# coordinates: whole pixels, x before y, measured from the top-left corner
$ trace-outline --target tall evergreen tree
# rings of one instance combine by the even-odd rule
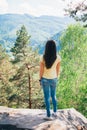
[[[27,48],[29,43],[30,37],[29,35],[28,37],[28,33],[24,25],[23,25],[20,30],[18,30],[16,34],[17,36],[17,38],[13,48],[12,47],[11,52],[13,52],[14,60],[14,62],[17,62],[24,61],[26,56]]]
[[[20,30],[17,31],[17,36],[16,41],[13,48],[11,50],[13,54],[14,59],[13,59],[12,63],[13,62],[16,66],[17,67],[16,74],[13,76],[12,81],[14,81],[14,84],[16,88],[14,89],[17,89],[15,98],[19,99],[18,100],[18,104],[17,105],[21,107],[27,107],[28,101],[29,103],[29,108],[31,108],[31,105],[33,101],[31,101],[34,96],[35,99],[35,95],[32,94],[35,94],[36,94],[38,98],[38,94],[36,93],[40,90],[37,87],[39,83],[35,81],[38,79],[37,74],[38,74],[38,70],[37,67],[39,62],[38,61],[39,56],[38,55],[37,50],[33,50],[29,45],[30,39],[31,36],[29,36],[27,31],[24,25],[23,25]],[[34,90],[34,93],[33,92],[32,90]],[[13,95],[12,96],[13,98]]]

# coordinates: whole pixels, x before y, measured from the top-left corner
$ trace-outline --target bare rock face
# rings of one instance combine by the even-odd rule
[[[51,121],[45,121],[44,118],[46,115],[45,110],[35,109],[16,109],[4,107],[0,107],[0,130],[87,130],[87,119],[80,113],[74,109],[73,108],[69,109],[58,110],[57,112],[58,116],[59,117],[55,118]]]

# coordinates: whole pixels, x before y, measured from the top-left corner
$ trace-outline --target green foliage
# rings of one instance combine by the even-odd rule
[[[62,45],[63,49],[67,49],[68,48],[69,52],[71,49],[72,51],[74,47],[75,50],[75,47],[79,47],[80,46],[75,46],[75,44],[79,44],[78,45],[82,42],[85,42],[86,38],[85,34],[86,35],[87,35],[86,32],[85,28],[83,28],[79,23],[75,25],[69,25],[67,29],[65,30],[67,31],[64,31],[61,37],[62,43]],[[68,47],[65,47],[66,46]]]
[[[75,24],[77,25],[72,25],[68,26],[64,33],[63,34],[61,38],[61,43],[62,47],[61,54],[62,60],[61,64],[62,68],[60,77],[59,81],[59,85],[57,94],[59,99],[59,108],[64,108],[73,107],[80,111],[81,112],[86,116],[87,116],[86,112],[87,110],[87,39],[87,30],[83,28],[80,24]]]
[[[0,48],[0,105],[8,105],[8,97],[10,94],[11,92],[12,94],[13,90],[11,83],[9,82],[9,78],[10,78],[13,72],[12,69],[12,64],[10,62],[9,56],[7,55],[5,51],[2,47],[1,45]]]

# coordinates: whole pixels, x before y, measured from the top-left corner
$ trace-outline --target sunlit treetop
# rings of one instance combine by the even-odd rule
[[[66,9],[65,10],[66,14],[70,16],[71,17],[72,17],[77,21],[81,21],[86,22],[87,18],[87,0],[82,0],[75,2],[76,1],[72,1],[68,4]]]

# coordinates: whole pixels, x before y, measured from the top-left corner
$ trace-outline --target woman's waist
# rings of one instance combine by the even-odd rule
[[[41,77],[48,79],[53,79],[57,78],[57,75],[56,74],[54,75],[43,74],[43,76]]]

